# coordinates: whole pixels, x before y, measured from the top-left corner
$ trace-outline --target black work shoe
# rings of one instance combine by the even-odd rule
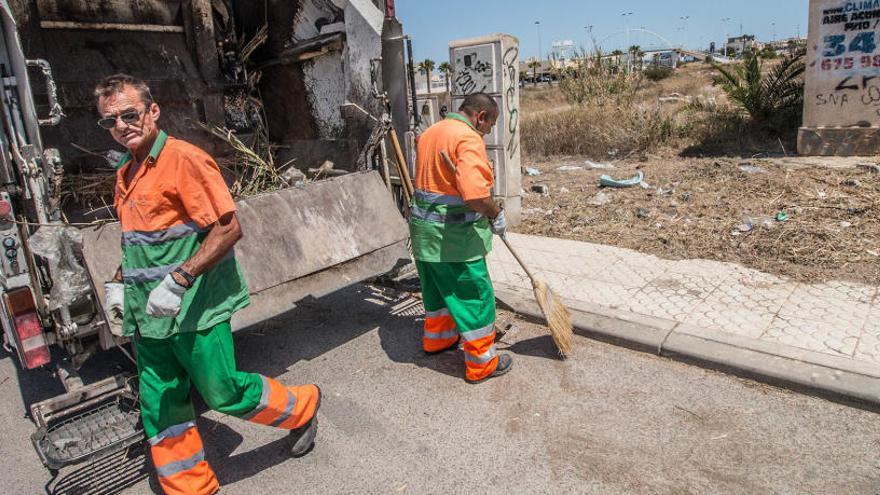
[[[475,384],[481,383],[491,378],[501,376],[509,372],[512,367],[512,357],[508,354],[498,354],[498,362],[495,370],[489,375],[481,379],[472,381],[468,379],[468,383]]]
[[[461,341],[461,337],[459,336],[455,343],[448,347],[437,351],[424,351],[426,355],[432,356],[435,355],[441,354],[450,350],[454,350],[457,349]]]
[[[311,451],[314,446],[318,425],[318,411],[320,407],[322,394],[320,388],[316,386],[318,389],[318,401],[312,418],[305,424],[300,427],[290,431],[289,435],[290,447],[290,455],[295,458],[303,456]]]

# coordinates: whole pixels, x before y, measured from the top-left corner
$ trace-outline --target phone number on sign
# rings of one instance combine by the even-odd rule
[[[861,68],[865,69],[869,67],[880,67],[880,55],[869,55],[877,51],[877,33],[872,31],[858,33],[849,40],[845,34],[835,34],[827,36],[823,39],[825,46],[822,51],[822,61],[820,65],[823,70],[847,70],[856,68],[856,63]],[[844,56],[848,51],[853,56]],[[864,55],[856,55],[860,52]]]

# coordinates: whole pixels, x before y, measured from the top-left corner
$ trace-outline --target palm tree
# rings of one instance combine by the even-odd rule
[[[438,68],[444,76],[446,83],[446,92],[449,93],[450,91],[450,79],[452,70],[451,66],[448,62],[444,62],[440,64]]]
[[[528,62],[528,67],[533,70],[533,85],[537,87],[537,80],[538,82],[537,73],[537,69],[541,66],[540,62],[537,61],[537,59],[533,59]]]
[[[632,45],[629,49],[630,59],[637,59],[639,62],[639,66],[641,69],[643,60],[641,59],[644,57],[644,53],[641,49],[639,45]]]
[[[431,91],[431,79],[435,66],[435,62],[430,59],[426,59],[420,63],[418,67],[419,70],[425,73],[427,85],[427,91],[430,95]]]
[[[613,56],[615,65],[619,66],[620,64],[620,56],[624,54],[624,52],[618,49],[614,49],[609,55]]]
[[[765,75],[762,70],[762,64],[757,55],[750,53],[745,55],[744,62],[729,69],[717,64],[713,64],[718,72],[716,81],[734,103],[742,108],[751,118],[753,122],[779,132],[792,125],[797,124],[803,107],[804,89],[803,75],[805,71],[804,57],[806,52],[802,49],[790,55],[786,55],[781,62]]]

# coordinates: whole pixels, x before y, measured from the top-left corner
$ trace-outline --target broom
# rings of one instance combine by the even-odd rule
[[[532,285],[536,301],[546,321],[553,340],[561,357],[566,358],[570,353],[573,332],[570,313],[561,300],[544,281],[536,278],[510,243],[505,236],[499,236],[507,248],[528,276]],[[456,172],[456,167],[444,149],[439,153],[448,167]]]

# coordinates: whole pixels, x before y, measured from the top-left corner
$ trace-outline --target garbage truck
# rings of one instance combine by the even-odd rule
[[[393,128],[411,152],[412,51],[394,14],[394,0],[296,0],[257,2],[230,0],[0,0],[0,72],[2,77],[0,151],[0,318],[4,347],[15,356],[23,373],[50,368],[62,382],[66,392],[29,405],[36,429],[31,439],[43,463],[51,470],[98,458],[142,441],[134,379],[120,374],[84,384],[77,371],[87,362],[113,352],[133,352],[104,310],[103,283],[111,278],[120,261],[120,228],[110,207],[115,174],[110,165],[123,151],[97,123],[93,87],[100,77],[122,71],[146,80],[162,110],[160,125],[168,133],[195,143],[216,157],[230,185],[240,196],[236,206],[245,238],[235,247],[251,293],[252,304],[232,319],[237,330],[287,312],[306,296],[318,297],[410,264],[399,171],[414,164],[388,152],[388,131]],[[270,187],[254,187],[268,175]]]

